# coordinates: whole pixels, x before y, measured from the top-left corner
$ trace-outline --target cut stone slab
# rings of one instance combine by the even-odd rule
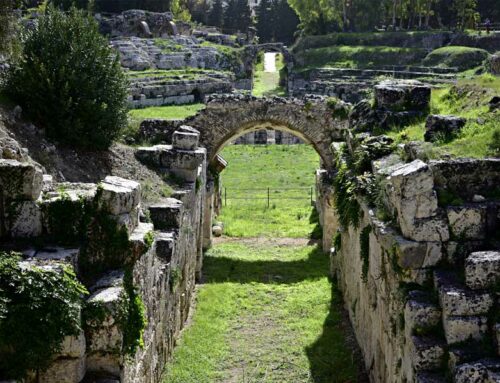
[[[7,203],[6,214],[6,219],[8,222],[8,231],[13,238],[31,238],[41,236],[43,228],[42,221],[42,214],[40,206],[34,201],[13,201]]]
[[[465,263],[465,273],[466,283],[469,288],[476,289],[484,289],[492,287],[500,280],[500,252],[496,251],[484,251],[482,252],[474,252],[467,257]]]
[[[450,138],[454,136],[459,133],[461,129],[465,126],[467,120],[461,117],[445,115],[428,115],[426,122],[426,131],[424,135],[425,141],[432,142],[438,141],[439,139],[443,139]]]
[[[85,336],[82,331],[78,336],[66,336],[63,341],[61,348],[61,352],[57,355],[60,357],[71,358],[79,358],[84,357],[86,349],[86,343]]]
[[[167,198],[165,202],[163,203],[151,205],[149,208],[151,219],[153,223],[156,230],[164,230],[177,229],[181,227],[184,207],[182,202],[176,199],[171,198]]]
[[[479,362],[474,363],[466,363],[461,365],[457,367],[454,376],[454,383],[487,383],[488,373],[486,366]]]
[[[418,372],[415,379],[416,383],[444,383],[446,382],[446,378],[442,375],[438,373],[423,371],[425,372]]]
[[[423,84],[422,82],[414,80],[386,80],[375,86],[375,99],[377,108],[384,107],[393,110],[424,110],[428,108],[430,104],[431,89],[429,85]]]
[[[178,130],[173,133],[172,140],[172,144],[174,149],[185,150],[195,150],[198,146],[200,134],[197,130],[191,127],[187,126],[181,126]]]
[[[175,233],[171,232],[159,232],[156,238],[156,253],[157,257],[164,261],[166,263],[170,263],[174,253],[175,241]]]
[[[483,316],[447,316],[443,318],[443,327],[445,332],[445,336],[448,344],[453,344],[471,339],[474,340],[479,340],[488,332],[487,317]]]
[[[390,174],[390,180],[395,190],[395,194],[403,198],[412,198],[418,195],[427,193],[433,190],[434,183],[432,173],[428,165],[419,159],[399,167]]]
[[[480,240],[485,238],[487,217],[487,205],[471,205],[469,206],[451,206],[447,207],[447,212],[451,233],[454,237],[469,240]]]
[[[445,353],[445,342],[430,337],[416,336],[411,336],[412,348],[412,354],[411,358],[415,371],[433,370],[437,369],[441,366]]]
[[[134,181],[114,176],[107,176],[104,181],[100,184],[101,188],[99,199],[99,205],[111,214],[118,215],[125,213],[129,213],[140,204],[141,188],[139,183]]]
[[[43,180],[43,173],[37,168],[33,164],[6,159],[0,159],[0,189],[3,195],[3,198],[19,200],[37,200],[42,190]]]
[[[427,295],[419,291],[413,291],[409,293],[409,298],[406,304],[404,316],[405,320],[405,326],[411,331],[417,328],[427,328],[435,326],[441,321],[441,309],[436,304],[432,303]]]

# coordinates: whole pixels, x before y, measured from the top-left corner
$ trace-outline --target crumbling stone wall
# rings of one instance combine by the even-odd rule
[[[0,166],[2,241],[8,249],[20,252],[26,265],[57,268],[62,265],[72,267],[89,292],[81,309],[82,331],[75,336],[67,336],[59,354],[54,356],[49,369],[28,374],[26,382],[78,383],[84,380],[90,382],[160,382],[163,370],[190,310],[196,279],[201,277],[205,191],[207,169],[206,150],[198,147],[199,133],[192,129],[183,128],[173,134],[172,145],[168,146],[138,149],[137,156],[166,175],[174,173],[178,180],[184,180],[184,187],[174,192],[173,196],[150,206],[141,206],[141,188],[139,183],[118,177],[106,177],[100,184],[55,184],[35,163],[10,159],[0,159]]]

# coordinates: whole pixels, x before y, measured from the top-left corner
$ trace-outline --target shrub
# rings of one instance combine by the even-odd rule
[[[456,46],[447,46],[435,50],[428,54],[423,63],[426,65],[434,66],[455,67],[462,71],[474,68],[483,64],[483,62],[487,59],[489,55],[487,51],[481,49],[475,48]]]
[[[80,309],[82,302],[82,296],[87,293],[86,289],[78,282],[74,273],[69,267],[63,266],[59,269],[51,268],[42,268],[34,266],[22,267],[18,262],[22,259],[14,254],[0,253],[0,376],[12,378],[22,378],[28,370],[44,369],[48,366],[53,355],[59,351],[64,337],[70,335],[77,335],[80,331]]]
[[[118,135],[122,126],[126,123],[126,107],[127,85],[117,57],[108,45],[106,39],[99,34],[96,22],[82,11],[73,8],[67,15],[49,6],[46,14],[39,19],[38,27],[27,34],[20,63],[11,72],[8,89],[14,99],[18,101],[37,123],[45,128],[48,136],[68,145],[96,149],[106,149]]]

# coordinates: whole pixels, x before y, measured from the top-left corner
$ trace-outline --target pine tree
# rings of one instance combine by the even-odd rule
[[[226,33],[235,33],[237,29],[237,24],[238,12],[236,0],[228,0],[226,7],[224,8],[223,23],[223,31]]]
[[[290,7],[287,0],[275,0],[273,6],[273,30],[274,40],[285,43],[292,43],[294,39],[294,36],[300,21],[297,15],[294,10]]]
[[[241,32],[247,32],[248,28],[253,24],[252,13],[247,0],[237,0],[236,3],[237,20],[236,29]]]
[[[215,27],[222,28],[223,23],[224,11],[223,7],[222,0],[215,0],[210,11],[208,15],[208,24]]]

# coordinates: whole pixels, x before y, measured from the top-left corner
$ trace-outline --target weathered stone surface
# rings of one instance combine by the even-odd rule
[[[199,137],[199,132],[195,129],[188,126],[181,126],[181,128],[173,133],[172,142],[174,149],[185,150],[194,150],[198,147]]]
[[[466,363],[461,365],[457,367],[454,376],[454,383],[487,383],[488,372],[485,366],[482,363],[478,362],[476,363]]]
[[[411,293],[405,307],[404,317],[405,319],[405,326],[410,332],[417,328],[429,328],[437,325],[441,319],[441,310],[436,304],[432,303],[426,295],[420,292],[416,291]]]
[[[156,204],[151,205],[149,208],[151,219],[154,225],[155,229],[160,230],[178,229],[181,225],[184,208],[182,202],[176,199],[168,198],[164,203]]]
[[[429,107],[431,90],[429,86],[417,81],[411,80],[401,81],[387,80],[375,86],[375,98],[377,107],[385,107],[389,109],[403,110],[423,110]]]
[[[62,347],[61,351],[58,355],[59,357],[72,358],[80,358],[84,357],[86,349],[86,343],[85,336],[82,331],[78,336],[66,336],[63,342],[61,347]]]
[[[424,139],[431,142],[448,139],[454,136],[459,133],[461,129],[465,126],[466,122],[465,118],[453,116],[443,115],[429,115],[426,121],[426,131],[424,135]]]
[[[212,232],[215,237],[219,237],[222,236],[223,232],[223,230],[222,226],[216,225],[212,227]]]
[[[141,191],[140,184],[137,182],[114,176],[108,176],[101,184],[99,199],[100,206],[108,211],[112,214],[117,215],[125,213],[130,213],[133,209],[137,207],[140,202],[140,193]]]
[[[0,159],[0,189],[4,198],[20,200],[36,200],[39,196],[42,189],[43,173],[32,164],[15,160],[5,159]]]
[[[484,239],[486,232],[487,210],[487,205],[471,205],[469,206],[451,206],[447,207],[448,222],[449,220],[451,234],[456,238],[471,240]]]
[[[156,241],[156,253],[157,257],[164,261],[166,263],[170,263],[175,250],[175,234],[172,232],[162,232],[157,234]]]
[[[88,354],[86,359],[87,369],[88,372],[93,372],[103,374],[110,374],[116,376],[121,376],[121,370],[124,364],[123,357],[116,353],[98,352],[93,352]]]
[[[500,252],[494,251],[485,251],[483,252],[476,252],[471,254],[466,258],[465,267],[465,277],[467,286],[473,289],[482,289],[494,286],[500,280]]]
[[[443,272],[435,272],[435,281],[439,294],[440,305],[445,316],[459,316],[482,315],[487,315],[494,302],[492,295],[487,292],[477,292],[461,286],[455,277],[449,273]]]
[[[491,73],[495,74],[496,75],[500,75],[500,54],[495,54],[489,57],[489,65]]]
[[[160,155],[160,163],[163,168],[188,182],[195,182],[200,172],[200,167],[206,159],[206,150],[203,148],[198,148],[192,151],[187,151],[174,149],[170,146],[162,149]]]
[[[7,203],[6,213],[6,218],[8,222],[8,231],[13,238],[28,238],[37,237],[42,234],[42,213],[39,205],[33,201],[15,201]]]
[[[443,318],[443,324],[446,340],[448,344],[452,344],[465,341],[470,339],[475,340],[480,340],[486,333],[488,329],[487,326],[487,317],[481,316],[447,316]]]
[[[71,383],[80,382],[83,378],[85,374],[85,358],[74,358],[70,359],[58,359],[52,363],[48,369],[40,373],[38,382],[42,383]]]
[[[441,365],[445,354],[445,343],[436,339],[428,337],[423,337],[411,336],[412,350],[412,362],[415,369],[417,371],[438,369]]]
[[[421,372],[417,373],[416,378],[416,383],[444,383],[446,380],[444,376],[438,373],[428,372],[424,371],[426,372]]]
[[[135,229],[130,235],[129,240],[131,244],[135,259],[139,258],[141,255],[149,249],[149,244],[147,244],[145,238],[148,233],[153,232],[154,228],[153,224],[142,222],[140,222]],[[154,235],[154,239],[156,240],[156,235]]]

